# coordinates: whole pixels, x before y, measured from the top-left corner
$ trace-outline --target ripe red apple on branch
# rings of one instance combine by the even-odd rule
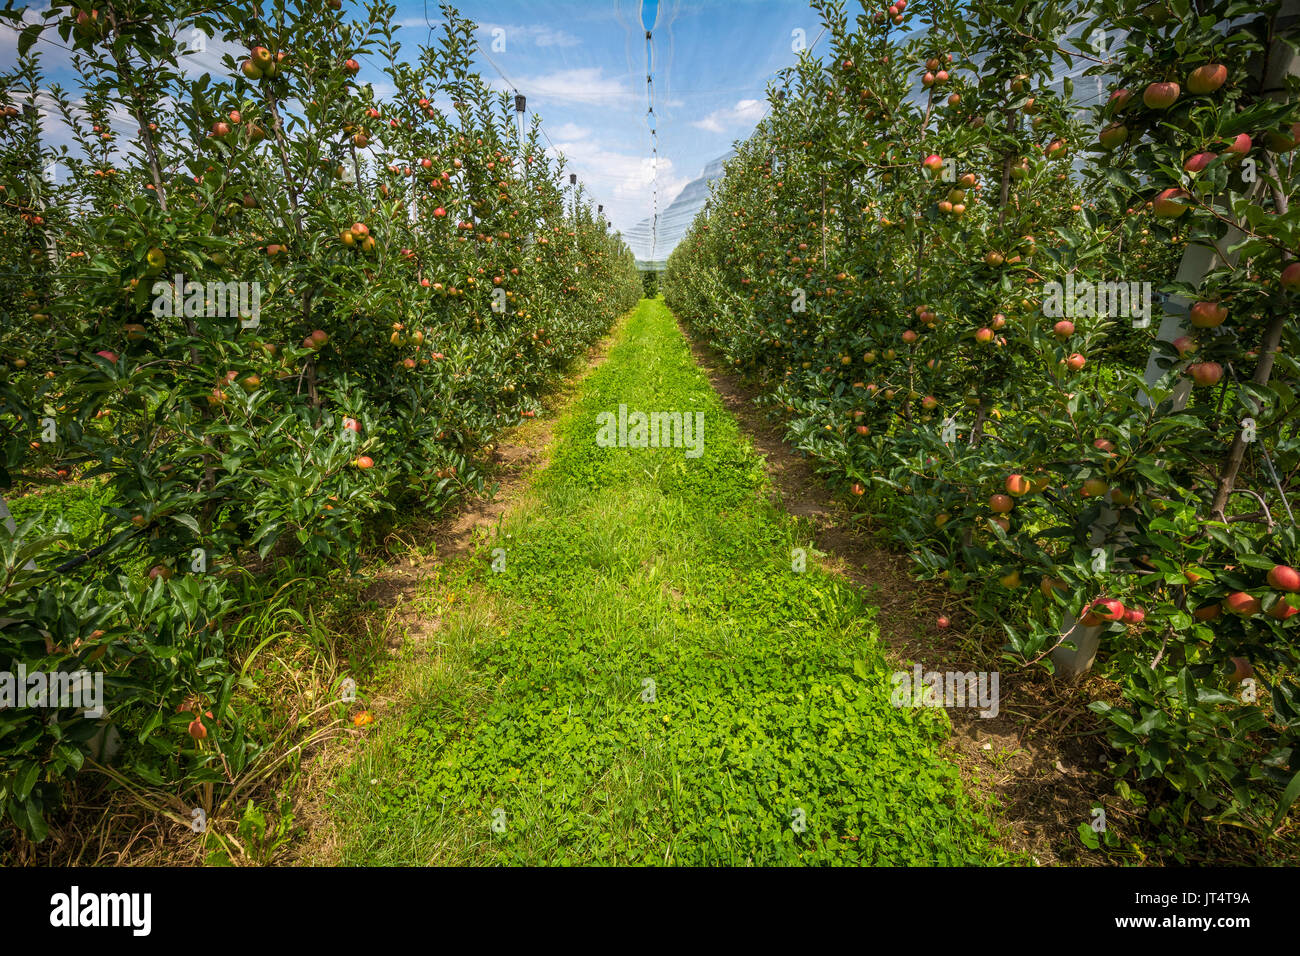
[[[1285,621],[1296,614],[1300,612],[1300,608],[1294,607],[1286,601],[1283,595],[1270,609],[1267,613],[1272,618],[1279,621]]]
[[[1118,621],[1123,619],[1126,610],[1122,602],[1117,599],[1105,597],[1099,597],[1086,607],[1082,616],[1082,623],[1086,626],[1092,627],[1100,624]]]
[[[1246,679],[1254,676],[1254,671],[1250,662],[1247,658],[1240,656],[1234,656],[1229,659],[1233,666],[1233,670],[1229,673],[1228,678],[1232,683],[1240,683]]]
[[[1227,307],[1216,301],[1200,301],[1192,305],[1189,310],[1189,323],[1196,328],[1207,329],[1214,328],[1220,325],[1226,320],[1228,313]]]
[[[1155,215],[1162,218],[1177,218],[1183,215],[1189,207],[1188,203],[1184,201],[1189,198],[1187,192],[1175,186],[1161,191],[1153,201],[1152,209]]]
[[[1246,592],[1237,591],[1229,594],[1224,603],[1226,609],[1231,612],[1243,616],[1253,616],[1261,610],[1262,605],[1261,600]]]
[[[1251,136],[1246,133],[1239,133],[1225,149],[1225,155],[1229,155],[1235,159],[1239,159],[1245,157],[1251,150],[1253,145]]]
[[[1181,89],[1178,83],[1169,81],[1150,83],[1143,92],[1143,102],[1150,109],[1162,110],[1167,109],[1175,103],[1180,95]]]
[[[1283,268],[1279,277],[1279,282],[1282,288],[1289,291],[1295,291],[1300,290],[1300,262],[1292,262]]]
[[[1270,586],[1292,593],[1300,593],[1300,572],[1291,566],[1278,564],[1268,572],[1267,581]]]
[[[1011,497],[1005,494],[997,493],[991,495],[988,502],[990,509],[997,513],[1004,514],[1009,513],[1014,507],[1014,502]]]
[[[1127,126],[1121,123],[1116,123],[1105,127],[1099,135],[1099,142],[1103,149],[1112,152],[1128,140],[1129,130]]]
[[[1189,92],[1196,95],[1205,95],[1217,91],[1228,80],[1228,71],[1226,65],[1210,63],[1196,68],[1188,75],[1187,86]]]
[[[1216,384],[1223,378],[1223,368],[1218,362],[1204,362],[1188,365],[1187,372],[1197,386],[1208,387]]]
[[[1109,490],[1109,486],[1107,482],[1099,478],[1089,478],[1082,483],[1080,492],[1082,497],[1103,497]]]

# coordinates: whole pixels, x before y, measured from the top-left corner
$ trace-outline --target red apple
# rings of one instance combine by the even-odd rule
[[[1018,497],[1029,493],[1031,489],[1031,485],[1028,479],[1022,474],[1010,474],[1005,481],[1005,487],[1008,494]]]
[[[1104,622],[1111,622],[1121,620],[1125,613],[1125,608],[1119,600],[1103,597],[1099,597],[1086,607],[1082,616],[1082,623],[1086,626],[1094,627]]]
[[[1156,216],[1164,218],[1179,218],[1189,207],[1183,200],[1189,197],[1185,191],[1174,187],[1163,190],[1153,201],[1153,211]]]
[[[999,514],[1005,514],[1010,512],[1014,507],[1014,503],[1011,497],[1006,494],[996,493],[991,495],[988,501],[990,509]]]
[[[1215,619],[1219,617],[1221,612],[1221,607],[1217,604],[1211,604],[1200,607],[1193,612],[1194,618],[1199,621],[1207,621]]]
[[[1096,600],[1093,606],[1096,614],[1104,620],[1109,621],[1119,621],[1125,616],[1125,606],[1117,599],[1103,597]]]
[[[1082,497],[1100,497],[1105,495],[1109,489],[1108,483],[1102,479],[1098,478],[1090,478],[1085,480],[1082,484],[1080,492]]]
[[[1253,668],[1248,659],[1240,656],[1232,656],[1229,661],[1233,664],[1234,669],[1229,675],[1229,680],[1234,683],[1238,683],[1250,677],[1254,676]]]
[[[1270,586],[1289,592],[1300,593],[1300,572],[1293,567],[1278,564],[1268,572],[1267,579]]]
[[[1218,158],[1216,154],[1211,152],[1201,152],[1193,155],[1186,160],[1183,166],[1185,171],[1194,173],[1202,171],[1210,165],[1214,160]]]
[[[1211,93],[1223,86],[1228,77],[1227,67],[1222,64],[1206,64],[1193,70],[1189,75],[1187,81],[1187,87],[1189,92],[1196,95],[1203,95]]]
[[[1280,285],[1285,289],[1289,291],[1293,291],[1300,290],[1300,262],[1292,262],[1285,267],[1281,272],[1279,278]]]
[[[1079,371],[1086,365],[1086,359],[1081,353],[1073,353],[1065,360],[1068,367],[1074,371]]]
[[[1231,612],[1244,616],[1252,616],[1260,611],[1262,601],[1246,592],[1238,591],[1230,594],[1224,602],[1226,609]]]
[[[1276,620],[1283,621],[1300,612],[1300,608],[1293,607],[1283,598],[1275,603],[1268,613],[1270,617]]]
[[[1061,338],[1067,338],[1073,334],[1075,330],[1074,323],[1068,320],[1063,319],[1055,323],[1053,327],[1054,334]]]
[[[1147,86],[1143,93],[1143,102],[1149,109],[1168,109],[1178,98],[1182,88],[1175,82],[1153,82]]]
[[[1102,130],[1099,136],[1099,142],[1103,149],[1110,151],[1117,148],[1127,140],[1129,133],[1127,126],[1120,124],[1112,124]]]
[[[1204,362],[1190,365],[1187,370],[1197,386],[1206,387],[1216,385],[1223,377],[1223,367],[1217,362]]]
[[[1246,156],[1252,148],[1252,140],[1249,134],[1242,133],[1237,135],[1229,146],[1225,149],[1225,155],[1231,155],[1235,158],[1239,159]]]
[[[1189,320],[1191,325],[1197,328],[1205,329],[1214,328],[1222,324],[1228,316],[1227,308],[1218,302],[1210,301],[1201,301],[1192,305],[1189,311]]]

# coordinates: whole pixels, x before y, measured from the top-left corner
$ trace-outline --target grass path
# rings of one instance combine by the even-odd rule
[[[331,811],[347,841],[333,853],[344,864],[976,864],[1002,861],[992,825],[963,791],[956,770],[939,755],[949,726],[943,710],[892,707],[888,666],[875,640],[874,609],[851,586],[819,570],[798,525],[767,502],[762,464],[742,439],[661,302],[645,300],[625,322],[607,362],[584,382],[579,398],[557,427],[554,459],[486,547],[444,566],[422,601],[439,625],[402,670],[399,705],[383,716],[332,794]],[[684,449],[599,447],[597,415],[622,405],[632,410],[704,413],[703,455],[688,458]],[[808,549],[807,570],[795,571],[798,548]]]

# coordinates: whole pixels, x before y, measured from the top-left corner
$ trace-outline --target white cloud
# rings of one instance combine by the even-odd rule
[[[653,209],[656,177],[655,164],[649,156],[620,152],[586,136],[588,130],[574,128],[585,135],[570,140],[553,137],[556,149],[549,152],[563,154],[566,160],[566,169],[576,173],[596,202],[604,204],[606,215],[615,226],[625,231],[647,217]],[[658,161],[658,208],[661,214],[690,181],[690,177],[679,175],[670,159],[661,157]]]
[[[570,122],[566,122],[553,130],[549,131],[553,134],[552,138],[564,141],[572,141],[588,139],[591,133],[589,129]]]
[[[604,76],[601,67],[561,70],[536,76],[514,78],[519,91],[527,96],[531,104],[534,99],[565,103],[630,107],[636,105],[637,101],[632,91],[622,80]],[[511,87],[498,77],[492,81],[493,88],[509,92]]]
[[[538,48],[561,47],[570,47],[582,44],[582,39],[563,30],[542,24],[520,25],[510,25],[486,22],[477,23],[479,32],[487,36],[480,36],[480,43],[490,44],[494,38],[491,31],[499,29],[504,31],[505,52],[509,52],[510,45],[516,43],[525,44],[530,43]]]
[[[734,107],[716,110],[699,120],[693,122],[692,126],[716,133],[721,133],[730,128],[755,124],[764,116],[765,106],[763,100],[751,99],[744,99],[737,102]]]

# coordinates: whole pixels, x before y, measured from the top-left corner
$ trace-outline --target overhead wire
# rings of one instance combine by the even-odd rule
[[[658,168],[658,144],[657,123],[654,111],[654,94],[653,73],[654,69],[653,46],[653,28],[647,28],[645,32],[647,100],[647,124],[650,132],[652,173],[652,216],[650,262],[656,261],[659,217],[658,193],[659,189]]]

